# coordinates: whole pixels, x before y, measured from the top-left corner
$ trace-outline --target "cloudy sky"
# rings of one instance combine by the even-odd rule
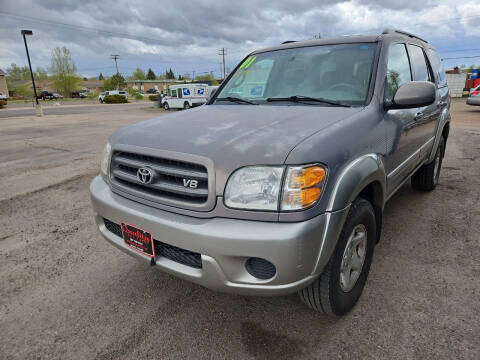
[[[32,29],[35,35],[28,38],[33,66],[49,67],[51,49],[57,46],[67,46],[71,51],[79,72],[82,76],[111,75],[115,69],[113,61],[109,59],[110,54],[120,54],[119,69],[122,74],[129,75],[139,66],[145,70],[151,67],[157,74],[171,67],[175,73],[204,73],[212,71],[218,76],[221,68],[218,52],[223,46],[227,51],[226,61],[228,68],[232,68],[251,50],[280,43],[286,40],[298,40],[309,39],[319,33],[324,37],[363,33],[369,34],[378,33],[386,27],[394,27],[415,33],[429,40],[439,51],[443,58],[480,55],[480,2],[468,0],[357,0],[351,1],[327,0],[278,0],[265,2],[249,0],[236,1],[210,0],[182,1],[88,0],[59,1],[53,0],[3,0],[0,9],[0,68],[4,69],[13,63],[24,66],[27,62],[20,29]],[[479,58],[445,60],[446,66],[480,64]]]

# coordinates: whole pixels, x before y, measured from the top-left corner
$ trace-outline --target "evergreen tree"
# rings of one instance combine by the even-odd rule
[[[152,70],[153,69],[149,68],[147,74],[147,76],[146,76],[148,80],[154,80],[156,79],[156,75],[155,74]]]
[[[98,80],[104,80],[104,77],[102,73],[101,72],[98,78]]]

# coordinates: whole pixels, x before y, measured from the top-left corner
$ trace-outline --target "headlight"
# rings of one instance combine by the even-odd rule
[[[101,172],[104,176],[108,176],[108,170],[110,161],[111,153],[111,146],[109,142],[107,142],[104,149],[102,154],[101,165]]]
[[[301,210],[309,207],[316,203],[320,198],[326,181],[326,168],[320,165],[309,165],[305,166],[291,166],[286,168],[283,191],[280,191],[285,167],[261,166],[251,166],[242,168],[233,173],[227,183],[225,193],[225,202],[226,206],[239,209],[262,210],[276,211],[280,210],[285,211]]]
[[[284,168],[283,167],[257,166],[248,166],[235,171],[228,181],[225,192],[225,203],[227,207],[242,209],[264,210],[277,211],[279,207],[279,197]]]
[[[281,210],[285,210],[287,211],[304,209],[316,203],[321,196],[326,180],[326,170],[323,166],[317,165],[309,166],[288,167],[284,184],[282,199]]]

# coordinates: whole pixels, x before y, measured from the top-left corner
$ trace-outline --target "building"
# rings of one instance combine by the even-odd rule
[[[1,68],[0,70],[0,93],[8,97],[9,95],[8,89],[6,81],[6,74]]]
[[[164,79],[166,80],[127,80],[126,82],[128,88],[132,88],[141,91],[146,92],[151,89],[156,90],[161,93],[166,93],[168,85],[174,83],[185,83],[185,80]]]
[[[82,85],[81,85],[83,90],[87,90],[91,92],[99,92],[103,91],[104,81],[102,80],[83,80]]]

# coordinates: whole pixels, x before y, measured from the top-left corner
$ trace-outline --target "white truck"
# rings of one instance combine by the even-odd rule
[[[169,110],[170,108],[183,109],[188,109],[192,107],[202,105],[206,103],[209,90],[210,86],[207,84],[192,83],[194,84],[185,84],[171,85],[168,89],[167,96],[163,97],[161,101],[162,105],[165,110]]]
[[[100,103],[103,103],[104,101],[105,96],[110,95],[122,95],[126,97],[128,101],[128,94],[126,91],[110,90],[111,91],[106,91],[99,94],[98,99]]]

